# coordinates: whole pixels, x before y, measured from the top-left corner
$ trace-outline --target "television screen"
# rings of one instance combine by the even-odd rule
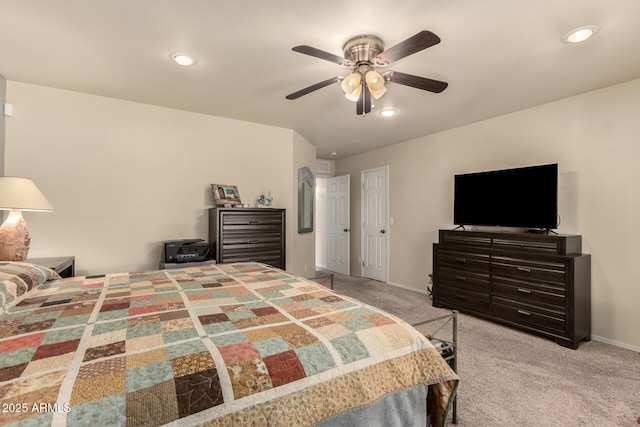
[[[547,165],[456,175],[454,181],[454,224],[459,225],[477,225],[551,229],[557,228],[557,186],[558,164]]]

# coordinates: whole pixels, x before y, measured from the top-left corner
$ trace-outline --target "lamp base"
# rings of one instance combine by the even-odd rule
[[[22,215],[22,211],[18,209],[11,209],[7,218],[0,228],[0,261],[22,261],[26,260],[29,249],[30,241],[30,235],[25,221]]]

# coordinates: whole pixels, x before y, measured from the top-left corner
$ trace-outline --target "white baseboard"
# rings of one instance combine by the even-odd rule
[[[413,291],[429,295],[429,291],[426,289],[418,289],[404,285],[392,282],[386,282],[387,284],[404,289]]]
[[[593,335],[592,334],[591,339],[597,341],[623,348],[631,350],[638,352],[640,352],[640,346],[635,346],[630,344],[617,341],[606,338]]]

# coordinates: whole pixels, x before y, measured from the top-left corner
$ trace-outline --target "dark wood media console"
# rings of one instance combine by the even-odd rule
[[[591,339],[591,278],[590,255],[581,253],[581,236],[499,232],[439,230],[439,242],[433,244],[433,306],[451,308],[551,338],[563,346],[576,349],[581,341]]]

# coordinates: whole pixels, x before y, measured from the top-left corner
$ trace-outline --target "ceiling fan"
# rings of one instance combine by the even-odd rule
[[[440,38],[430,31],[424,30],[411,37],[385,50],[383,41],[378,37],[371,35],[361,35],[348,40],[343,47],[344,58],[307,45],[294,46],[291,50],[336,63],[344,67],[351,68],[353,72],[346,76],[336,76],[310,86],[286,96],[286,99],[293,100],[312,92],[335,83],[340,82],[346,98],[357,103],[356,110],[358,115],[365,115],[371,111],[372,105],[371,97],[378,100],[386,91],[385,82],[395,83],[440,94],[449,84],[445,82],[389,70],[381,74],[374,69],[378,67],[385,67],[398,60],[440,43]]]

